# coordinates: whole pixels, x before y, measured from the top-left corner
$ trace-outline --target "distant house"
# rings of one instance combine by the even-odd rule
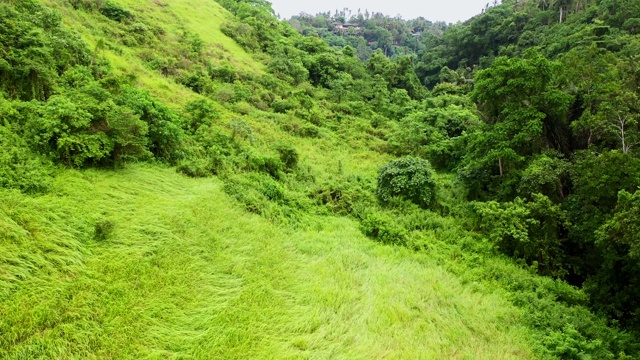
[[[357,32],[359,32],[361,28],[360,24],[356,24],[350,23],[343,24],[339,22],[334,22],[333,24],[332,22],[333,30],[336,33],[346,33],[349,29],[353,29]]]

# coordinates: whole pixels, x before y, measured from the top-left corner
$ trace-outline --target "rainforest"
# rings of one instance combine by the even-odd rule
[[[454,24],[345,9],[280,19],[268,1],[255,0],[0,0],[0,359],[639,359],[640,353],[640,1],[634,0],[507,0],[490,4],[474,18]]]

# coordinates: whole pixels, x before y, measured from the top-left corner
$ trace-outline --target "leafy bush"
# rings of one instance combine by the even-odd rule
[[[148,125],[130,107],[116,105],[111,98],[112,94],[102,88],[95,81],[79,89],[72,91],[65,95],[54,95],[45,103],[32,102],[20,105],[24,118],[21,130],[30,141],[33,149],[68,166],[80,167],[87,165],[116,165],[127,160],[147,158],[150,154],[147,148]]]
[[[231,138],[227,135],[218,130],[212,129],[205,125],[200,127],[194,137],[199,149],[190,157],[199,158],[207,158],[207,168],[211,174],[218,175],[225,169],[229,167],[238,166],[246,162],[246,157],[242,156],[244,151],[238,144],[233,142]]]
[[[146,91],[134,88],[129,86],[125,86],[118,95],[115,100],[117,104],[128,108],[143,121],[148,125],[148,147],[155,157],[173,164],[183,157],[182,151],[185,135],[181,125],[183,121],[177,113],[153,97]]]
[[[264,173],[269,175],[275,179],[281,179],[283,176],[284,165],[282,161],[278,158],[270,156],[262,155],[253,155],[249,157],[248,170]]]
[[[100,241],[104,241],[108,239],[111,235],[115,227],[115,222],[109,219],[101,219],[96,222],[94,230],[94,239]]]
[[[631,18],[624,22],[622,26],[625,30],[632,34],[636,34],[640,33],[640,18]]]
[[[255,140],[253,136],[253,131],[250,125],[243,119],[236,118],[231,121],[230,125],[232,132],[231,139],[235,141],[238,137],[249,141],[254,142]]]
[[[241,101],[237,103],[232,107],[232,108],[234,112],[239,113],[237,114],[248,115],[254,109],[252,105],[249,103],[245,101]]]
[[[194,70],[188,71],[182,76],[177,80],[182,84],[189,88],[193,91],[197,93],[202,94],[210,81],[210,80],[201,68],[197,68]]]
[[[423,159],[412,157],[405,157],[392,161],[381,168],[378,178],[377,195],[381,202],[388,203],[395,197],[403,198],[412,202],[423,208],[429,208],[434,199],[435,187],[435,181],[433,177],[433,171],[429,162]]]
[[[205,158],[199,158],[195,159],[183,160],[179,165],[176,170],[178,172],[194,178],[202,177],[206,177],[212,174],[211,164],[209,160]]]
[[[494,201],[482,203],[480,202],[474,203],[474,207],[479,217],[480,223],[479,228],[485,231],[490,240],[501,250],[511,256],[523,259],[529,264],[535,267],[541,274],[556,276],[564,276],[567,272],[562,240],[558,238],[558,234],[562,233],[567,222],[567,214],[547,197],[541,194],[533,194],[533,201],[525,201],[517,197],[513,202],[499,203]]]
[[[17,189],[26,193],[39,193],[47,190],[51,176],[52,169],[49,163],[30,151],[26,143],[17,135],[4,126],[0,126],[0,187]]]
[[[252,172],[250,173],[232,175],[225,179],[225,183],[223,189],[226,193],[236,199],[247,211],[265,216],[271,220],[280,223],[297,223],[304,218],[305,214],[310,210],[308,206],[309,202],[302,198],[291,197],[292,194],[288,192],[283,185],[266,174]]]
[[[260,185],[259,190],[261,194],[271,201],[282,202],[286,200],[286,195],[284,187],[279,183],[272,179],[266,178]]]
[[[91,11],[95,11],[101,9],[105,4],[105,0],[68,0],[72,7],[77,10],[82,9]]]
[[[374,194],[374,182],[370,179],[357,176],[342,176],[336,179],[332,179],[326,183],[318,185],[308,194],[309,198],[313,199],[319,205],[323,205],[330,211],[337,214],[348,215],[352,215],[358,218],[365,217],[370,208],[376,204],[376,200]]]
[[[112,1],[106,1],[106,3],[100,8],[100,12],[105,16],[115,21],[120,22],[124,22],[133,19],[133,14],[128,10],[124,8],[118,4]]]
[[[287,111],[295,109],[297,106],[296,102],[289,99],[284,99],[286,100],[282,100],[274,101],[271,105],[272,109],[277,113],[286,113]]]
[[[314,125],[310,124],[307,124],[302,126],[297,130],[296,134],[302,137],[309,138],[316,138],[320,137],[320,131],[318,127]]]
[[[258,40],[255,34],[255,31],[252,26],[244,23],[238,22],[229,22],[221,24],[221,32],[225,35],[231,38],[236,41],[239,45],[250,51],[254,51],[258,49],[259,45]]]
[[[188,126],[190,130],[195,132],[201,125],[211,125],[213,121],[220,118],[220,113],[216,109],[214,105],[210,100],[204,99],[198,99],[189,102],[186,104],[184,109],[188,116],[189,121]]]
[[[0,91],[12,99],[33,100],[45,100],[55,93],[59,75],[69,68],[78,65],[89,65],[90,52],[85,44],[78,35],[65,30],[62,26],[61,15],[33,1],[19,1],[11,2],[3,1],[0,6],[0,48],[4,49],[0,58]]]
[[[622,324],[636,331],[640,331],[640,316],[637,311],[640,307],[640,300],[638,296],[640,288],[640,190],[630,193],[623,190],[618,194],[618,203],[612,217],[604,223],[596,233],[597,239],[595,245],[603,259],[598,274],[588,279],[584,289],[590,294],[592,303],[600,310],[607,313]]]
[[[280,159],[284,166],[285,170],[289,172],[295,169],[298,164],[299,160],[299,155],[297,151],[293,146],[286,144],[278,144],[276,147],[276,151],[278,152]]]
[[[227,63],[218,67],[210,66],[208,68],[208,74],[212,80],[221,81],[227,83],[232,83],[238,79],[238,74],[235,68],[228,63]]]
[[[267,71],[268,71],[277,77],[290,83],[296,85],[304,81],[308,78],[308,72],[302,63],[299,58],[292,58],[284,54],[280,54],[279,56],[274,56],[267,66]]]
[[[364,217],[360,224],[360,229],[365,235],[385,244],[404,245],[407,243],[407,230],[400,226],[394,218],[385,214],[377,213],[370,213]]]

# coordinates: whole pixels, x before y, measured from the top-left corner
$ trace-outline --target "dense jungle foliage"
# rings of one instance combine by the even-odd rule
[[[347,217],[359,223],[360,232],[382,243],[426,254],[466,282],[501,290],[509,302],[523,311],[522,324],[532,333],[532,357],[566,359],[628,359],[640,357],[640,239],[640,67],[640,4],[634,0],[506,1],[463,23],[448,26],[422,19],[405,21],[376,14],[299,16],[280,22],[268,2],[261,0],[218,0],[230,14],[221,17],[219,29],[234,42],[216,47],[185,26],[169,29],[133,1],[70,0],[66,1],[7,0],[0,3],[0,184],[3,203],[14,204],[18,195],[36,199],[58,193],[59,179],[72,171],[120,170],[140,161],[173,168],[191,178],[219,177],[224,192],[245,210],[286,228],[306,229],[328,217]],[[8,204],[0,228],[6,247],[0,247],[0,303],[9,304],[22,281],[44,266],[20,252],[19,241],[30,232],[11,231],[19,222]],[[20,357],[11,351],[39,328],[24,330],[11,320],[0,320],[0,352],[0,356]],[[94,223],[92,240],[106,242],[112,235],[113,222],[100,218]],[[362,31],[336,34],[330,25],[335,21],[361,23]],[[91,36],[64,25],[66,17],[91,22]],[[129,71],[117,56],[139,60],[144,66]],[[150,74],[172,85],[145,83]],[[147,5],[163,9],[178,5],[179,1]],[[21,265],[31,270],[17,274]]]
[[[401,128],[392,135],[395,154],[425,157],[440,170],[456,172],[479,219],[475,226],[492,239],[501,250],[536,267],[539,273],[564,279],[585,289],[590,296],[592,306],[627,326],[638,328],[638,321],[633,319],[640,306],[634,295],[639,289],[634,287],[639,275],[632,237],[640,238],[637,229],[620,223],[623,218],[632,223],[636,220],[627,209],[640,184],[637,147],[640,143],[638,70],[640,7],[635,1],[577,1],[561,2],[510,1],[486,9],[482,14],[464,23],[446,27],[443,34],[433,33],[418,20],[406,21],[377,15],[344,13],[295,16],[290,22],[306,24],[300,32],[309,33],[309,27],[328,28],[334,20],[362,24],[362,33],[317,32],[333,46],[356,43],[363,38],[376,47],[387,39],[410,49],[408,35],[422,31],[409,61],[400,54],[393,62],[411,61],[415,75],[432,92],[422,103],[423,108],[397,118]],[[376,61],[375,54],[368,61]]]

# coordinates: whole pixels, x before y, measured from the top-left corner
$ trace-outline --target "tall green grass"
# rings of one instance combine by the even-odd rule
[[[319,217],[308,228],[295,230],[276,227],[263,218],[246,213],[224,194],[217,179],[187,179],[168,169],[138,165],[116,172],[68,171],[58,176],[50,194],[34,198],[2,190],[0,196],[0,359],[181,358],[208,359],[300,358],[353,359],[390,358],[415,359],[511,359],[533,358],[528,342],[529,332],[518,323],[522,314],[498,294],[463,285],[459,278],[436,263],[428,254],[378,244],[363,237],[354,222],[345,218]]]
[[[445,216],[460,211],[461,195],[452,175],[439,175],[438,213],[378,207],[373,194],[378,167],[390,160],[382,130],[374,130],[367,121],[325,119],[312,138],[290,130],[309,125],[294,114],[276,114],[251,108],[244,117],[221,107],[222,116],[213,126],[229,134],[229,121],[241,116],[256,136],[250,144],[236,140],[253,154],[275,157],[277,143],[294,147],[299,155],[299,166],[277,182],[268,175],[239,171],[207,179],[189,179],[159,165],[133,165],[117,171],[60,171],[48,193],[35,197],[0,189],[0,358],[5,359],[272,359],[524,359],[550,356],[550,349],[559,357],[590,347],[597,348],[601,339],[614,343],[616,332],[598,332],[607,327],[583,307],[582,293],[553,280],[540,278],[491,252],[490,246],[461,226],[463,220]],[[135,46],[112,43],[101,52],[118,74],[126,74],[163,101],[178,108],[198,95],[146,66],[140,54],[164,48],[170,53],[184,30],[200,35],[208,58],[230,63],[241,72],[260,74],[263,66],[220,32],[220,25],[231,16],[212,0],[166,0],[162,2],[118,0],[146,24],[164,27],[167,43]],[[65,24],[76,29],[92,46],[120,28],[100,14],[73,10],[63,2],[42,0],[62,12]],[[382,245],[363,236],[356,219],[375,212],[407,231],[407,247]],[[262,206],[263,217],[245,211],[246,205]],[[321,206],[322,198],[340,192],[340,198]],[[263,185],[278,193],[277,199],[265,197]],[[573,336],[574,325],[583,333]],[[573,341],[585,342],[571,348]]]

